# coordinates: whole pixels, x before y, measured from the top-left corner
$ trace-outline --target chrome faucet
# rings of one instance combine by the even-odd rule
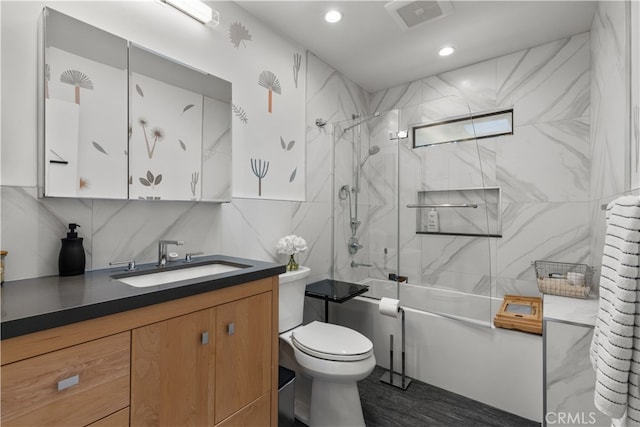
[[[167,260],[167,245],[173,245],[180,246],[184,244],[184,241],[172,240],[158,240],[158,261],[157,266],[162,268],[166,266]]]

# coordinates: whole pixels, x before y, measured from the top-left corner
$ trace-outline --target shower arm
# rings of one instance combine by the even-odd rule
[[[377,112],[372,115],[364,118],[358,122],[351,125],[345,128],[344,127],[343,133],[345,133],[359,125],[368,121],[374,118],[376,118],[380,116],[380,112]]]

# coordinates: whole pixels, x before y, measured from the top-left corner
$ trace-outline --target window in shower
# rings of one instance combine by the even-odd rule
[[[447,143],[473,140],[498,136],[513,134],[513,109],[494,112],[482,113],[464,117],[447,119],[432,123],[416,125],[412,127],[413,146],[414,148]]]

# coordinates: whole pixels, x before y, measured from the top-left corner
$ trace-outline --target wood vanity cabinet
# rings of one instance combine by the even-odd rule
[[[277,426],[278,323],[278,276],[239,285],[9,339],[2,341],[1,426],[89,425],[93,427],[153,425],[158,426]]]
[[[269,393],[271,378],[271,293],[264,293],[135,329],[132,336],[132,378],[131,425],[156,425],[203,426],[217,424]],[[268,425],[268,416],[264,418],[264,412],[249,411],[255,417],[245,420],[251,425]],[[246,419],[247,415],[238,414]]]

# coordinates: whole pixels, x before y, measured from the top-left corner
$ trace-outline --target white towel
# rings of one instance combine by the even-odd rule
[[[638,287],[640,246],[640,198],[633,196],[624,196],[610,203],[607,208],[607,222],[600,282],[600,299],[597,319],[590,351],[591,362],[596,372],[596,381],[594,403],[599,410],[614,419],[626,418],[627,425],[640,425],[640,287]]]

